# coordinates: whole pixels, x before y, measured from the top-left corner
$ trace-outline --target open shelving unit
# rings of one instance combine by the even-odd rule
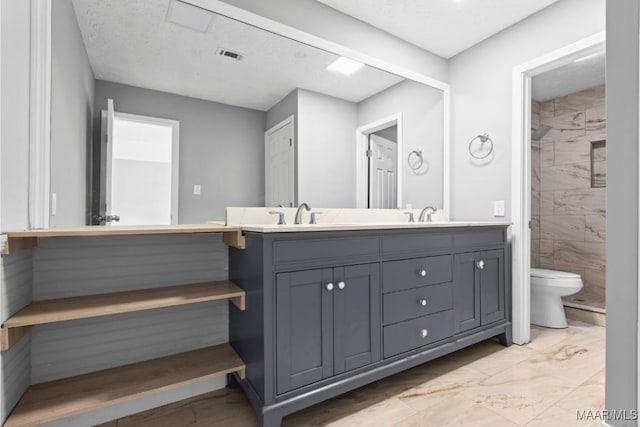
[[[33,426],[162,392],[230,373],[244,377],[245,364],[229,344],[223,344],[34,385],[26,391],[5,423],[4,427]],[[245,310],[245,292],[230,280],[185,284],[46,300],[34,301],[17,312],[0,326],[0,351],[7,351],[35,325],[88,318],[210,301],[227,299],[241,310]],[[0,254],[7,255],[17,251],[35,248],[40,238],[72,237],[194,234],[222,234],[224,243],[233,247],[245,249],[245,241],[241,228],[214,224],[146,226],[105,226],[61,227],[39,230],[26,230],[1,233]]]
[[[244,379],[245,364],[228,344],[219,345],[155,359],[35,385],[29,388],[5,423],[3,427],[26,427],[52,421],[165,391],[218,376],[236,372]]]
[[[30,327],[34,325],[123,313],[209,301],[228,299],[241,310],[245,310],[245,292],[232,282],[226,281],[211,282],[138,290],[38,301],[32,302],[7,320],[0,328],[0,351],[6,351],[23,336],[27,334]]]

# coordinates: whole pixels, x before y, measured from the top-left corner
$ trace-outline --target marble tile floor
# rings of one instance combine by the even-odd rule
[[[489,340],[353,391],[286,417],[282,427],[314,426],[379,427],[466,426],[475,427],[600,426],[599,420],[577,421],[577,410],[597,410],[604,408],[605,328],[576,321],[570,321],[570,327],[562,331],[532,326],[532,342],[523,346],[502,347],[495,341]],[[160,427],[203,426],[248,427],[257,425],[255,415],[247,400],[239,389],[225,389],[151,410],[105,424],[101,427]]]

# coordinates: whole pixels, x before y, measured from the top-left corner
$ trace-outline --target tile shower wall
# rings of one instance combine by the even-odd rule
[[[532,185],[531,222],[532,248],[531,266],[574,272],[582,276],[585,288],[579,293],[569,298],[573,301],[604,308],[605,286],[606,149],[598,142],[606,140],[605,87],[600,86],[540,103],[532,101],[532,131],[542,124],[552,126],[551,130],[538,142],[532,141],[531,179]]]

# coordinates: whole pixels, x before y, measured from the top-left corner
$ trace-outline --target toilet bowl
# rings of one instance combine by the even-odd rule
[[[547,269],[531,268],[530,276],[531,280],[531,323],[536,325],[553,328],[565,328],[568,326],[564,309],[561,297],[571,295],[576,293],[582,289],[583,285],[580,275],[572,273]]]

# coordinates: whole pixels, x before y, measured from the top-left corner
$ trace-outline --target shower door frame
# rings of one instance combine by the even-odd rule
[[[512,293],[513,343],[524,344],[530,341],[530,271],[531,249],[530,223],[531,219],[531,83],[532,77],[572,62],[585,55],[602,48],[605,43],[605,32],[600,32],[593,35],[541,56],[513,68],[512,73],[512,184],[511,210],[512,214],[512,223],[510,240],[512,249]]]

